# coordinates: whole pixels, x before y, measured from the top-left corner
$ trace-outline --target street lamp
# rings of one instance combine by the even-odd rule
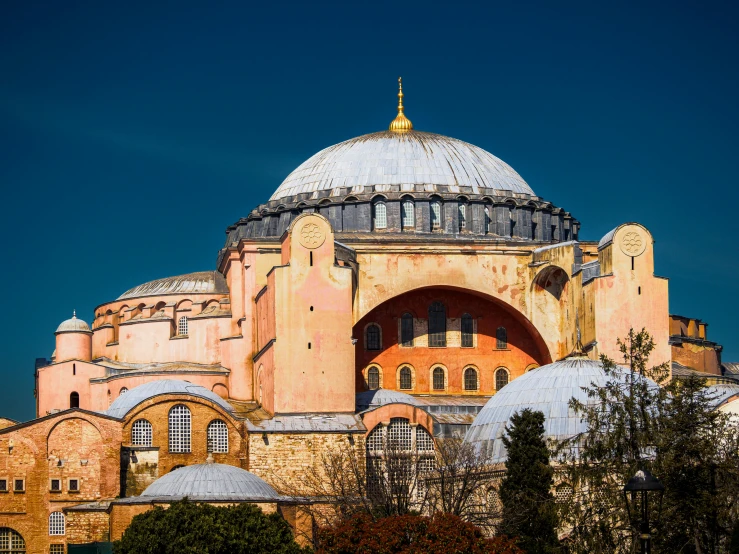
[[[649,493],[654,493],[658,502],[657,519],[658,523],[665,486],[646,469],[641,469],[629,480],[623,490],[630,522],[637,528],[636,521],[639,516],[641,522],[638,522],[639,536],[642,554],[651,554],[651,540],[649,516]],[[632,514],[632,506],[634,511]]]

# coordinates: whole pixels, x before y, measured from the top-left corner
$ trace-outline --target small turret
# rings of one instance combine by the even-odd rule
[[[73,317],[61,323],[55,332],[56,340],[56,348],[54,360],[55,363],[75,359],[89,362],[92,358],[92,333],[88,324],[80,319],[76,318],[76,312],[73,312]]]

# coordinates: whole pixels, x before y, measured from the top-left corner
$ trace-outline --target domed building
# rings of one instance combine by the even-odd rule
[[[576,345],[575,321],[579,319],[585,356],[594,360],[602,353],[618,359],[616,339],[644,326],[657,341],[652,363],[673,362],[680,371],[720,372],[720,346],[707,340],[705,322],[668,314],[668,280],[654,275],[654,241],[648,229],[637,223],[621,223],[599,240],[582,240],[579,219],[541,196],[511,166],[480,147],[452,138],[417,130],[405,114],[401,88],[397,116],[386,130],[361,136],[321,150],[288,175],[268,200],[226,228],[226,243],[215,249],[216,266],[132,286],[125,292],[111,290],[90,315],[90,325],[75,316],[58,327],[53,357],[36,359],[35,386],[37,419],[23,423],[4,421],[0,436],[0,531],[21,545],[16,552],[62,551],[68,545],[114,541],[125,530],[113,514],[124,506],[140,506],[150,490],[188,490],[205,475],[211,482],[231,480],[228,466],[253,485],[259,478],[281,494],[285,483],[299,485],[305,468],[327,450],[376,444],[388,432],[404,437],[408,448],[433,453],[434,439],[467,432],[493,438],[510,410],[532,398],[547,408],[556,437],[574,430],[564,409],[573,376],[593,371],[592,362],[557,362],[571,353]],[[529,385],[526,399],[513,393]],[[490,412],[492,397],[501,411]],[[210,456],[216,463],[202,470]]]

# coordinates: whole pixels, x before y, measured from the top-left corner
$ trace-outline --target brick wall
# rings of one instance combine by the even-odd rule
[[[66,542],[69,544],[82,544],[94,542],[107,542],[109,539],[109,515],[107,511],[70,511],[66,513]]]

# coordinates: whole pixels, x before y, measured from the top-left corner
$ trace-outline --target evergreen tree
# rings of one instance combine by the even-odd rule
[[[513,415],[502,441],[507,449],[506,473],[500,487],[500,496],[503,506],[500,530],[505,535],[518,538],[518,544],[527,554],[546,554],[558,551],[557,527],[558,523],[557,510],[552,492],[553,482],[553,470],[549,463],[549,452],[544,437],[544,416],[542,412],[527,409]]]

